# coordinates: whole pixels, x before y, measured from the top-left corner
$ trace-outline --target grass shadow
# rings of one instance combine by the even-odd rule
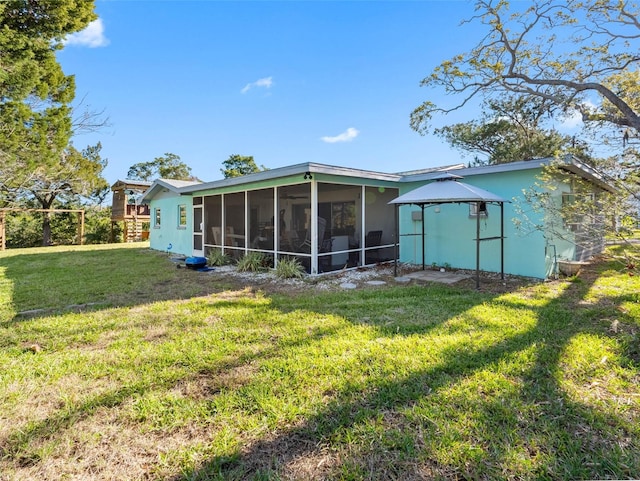
[[[471,309],[485,303],[498,302],[535,319],[529,328],[505,336],[498,342],[488,345],[462,341],[444,352],[440,363],[404,376],[371,378],[367,385],[339,392],[316,414],[265,439],[260,439],[230,455],[215,457],[171,480],[226,479],[493,479],[505,477],[556,479],[632,478],[640,472],[640,430],[633,420],[637,415],[633,403],[625,410],[591,395],[593,382],[602,381],[598,377],[598,363],[607,363],[605,358],[588,360],[578,368],[566,364],[566,353],[576,338],[593,336],[596,342],[607,344],[612,303],[617,306],[627,297],[613,298],[609,297],[583,304],[598,278],[594,275],[584,280],[568,284],[562,293],[524,303],[503,295],[495,298],[475,294],[464,305]],[[626,382],[638,381],[638,365],[623,351],[618,362],[630,362]],[[338,305],[317,307],[322,312],[340,314],[346,307]],[[448,295],[438,291],[439,300],[449,307],[449,297],[462,294],[453,288]],[[386,335],[397,335],[393,328],[382,323],[379,330]],[[407,334],[425,333],[438,327],[437,323]],[[457,315],[453,312],[439,320],[448,323]],[[621,320],[626,324],[638,321],[634,316]],[[373,300],[364,295],[363,304]]]
[[[605,272],[567,282],[536,286],[515,294],[486,293],[459,287],[432,285],[352,292],[308,292],[295,295],[259,294],[250,289],[175,303],[168,318],[166,300],[179,300],[223,290],[222,283],[200,273],[167,267],[166,256],[134,250],[116,258],[130,270],[131,282],[99,287],[109,268],[84,269],[92,275],[78,280],[74,270],[47,279],[71,284],[51,298],[55,309],[57,296],[67,296],[64,301],[82,302],[71,295],[82,286],[86,299],[104,291],[113,306],[130,306],[116,312],[127,319],[115,319],[109,309],[97,309],[95,315],[64,317],[68,325],[55,328],[56,338],[42,356],[53,364],[81,363],[81,368],[69,368],[80,380],[114,376],[119,383],[101,393],[93,391],[32,422],[12,427],[0,442],[0,460],[16,460],[23,466],[37,466],[40,462],[38,446],[64,438],[79,420],[90,418],[98,411],[146,401],[156,393],[202,399],[202,430],[213,435],[232,424],[240,431],[225,449],[210,448],[169,468],[173,480],[212,479],[492,479],[501,477],[555,479],[632,477],[640,471],[640,431],[630,420],[637,415],[637,400],[624,405],[625,385],[639,381],[637,355],[638,297],[624,289],[593,295]],[[20,306],[31,306],[28,293],[44,296],[46,289],[29,290],[29,282],[17,281],[39,261],[54,267],[70,262],[45,255],[9,262],[0,256],[0,267],[14,284],[12,293]],[[140,417],[134,428],[169,438],[177,428]],[[22,326],[14,319],[0,325],[9,335],[4,344],[15,341]],[[46,318],[33,319],[29,326],[40,336],[50,336]],[[151,407],[161,419],[172,415],[171,399]],[[78,266],[99,262],[103,250],[95,255],[77,256]],[[232,421],[220,417],[229,401],[237,401]],[[23,354],[26,369],[31,365],[27,353],[12,351],[7,360]],[[140,256],[148,263],[144,275],[140,276]],[[581,357],[566,355],[572,349],[581,350]],[[181,448],[189,458],[190,442]],[[302,406],[280,407],[299,401]],[[91,366],[99,358],[104,366]],[[40,365],[43,378],[50,374]]]

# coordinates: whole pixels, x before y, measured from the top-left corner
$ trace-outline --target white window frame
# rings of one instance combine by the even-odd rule
[[[478,206],[484,204],[485,209],[480,211],[480,217],[488,217],[488,213],[487,204],[486,202],[470,202],[469,205],[469,217],[472,218],[476,218],[478,215]]]
[[[180,229],[186,229],[187,225],[187,208],[186,204],[179,204],[177,207],[177,228]],[[183,218],[184,219],[184,223],[182,223]]]

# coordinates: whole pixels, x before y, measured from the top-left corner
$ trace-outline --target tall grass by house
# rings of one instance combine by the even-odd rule
[[[550,283],[534,283],[512,292],[492,293],[441,285],[399,286],[343,292],[303,287],[287,295],[236,284],[222,274],[175,269],[165,255],[122,247],[31,250],[0,254],[0,438],[0,479],[257,479],[570,479],[637,478],[640,474],[640,281],[603,263],[596,274]]]

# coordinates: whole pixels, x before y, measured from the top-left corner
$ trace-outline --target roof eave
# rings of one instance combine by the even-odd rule
[[[180,188],[178,193],[185,194],[190,194],[194,192],[235,186],[298,175],[311,174],[323,174],[394,182],[400,181],[400,175],[330,165],[308,162],[268,170],[237,177],[223,179]]]

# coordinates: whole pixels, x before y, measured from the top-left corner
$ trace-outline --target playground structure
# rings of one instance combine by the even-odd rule
[[[113,193],[112,200],[111,229],[111,241],[114,242],[114,225],[119,222],[123,222],[123,237],[125,242],[136,242],[148,239],[148,227],[150,220],[150,210],[148,205],[139,203],[139,199],[151,184],[150,182],[131,180],[119,180],[110,187]]]

